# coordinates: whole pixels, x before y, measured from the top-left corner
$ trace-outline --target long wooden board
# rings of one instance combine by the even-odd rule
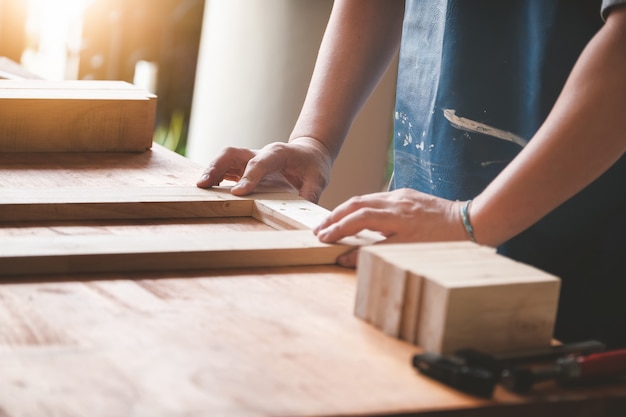
[[[323,244],[309,231],[265,231],[215,233],[210,235],[192,234],[166,235],[150,233],[128,236],[105,235],[83,236],[58,236],[51,239],[43,239],[38,236],[20,236],[11,238],[11,244],[0,253],[0,275],[6,276],[116,272],[155,271],[171,271],[226,268],[333,264],[338,256],[352,248],[348,246]]]
[[[218,217],[230,217],[251,216],[254,203],[252,199],[237,198],[225,190],[203,190],[196,187],[173,187],[129,187],[109,188],[67,187],[51,188],[33,191],[26,191],[16,188],[0,188],[0,222],[35,221],[86,220],[179,218]]]
[[[26,233],[20,236],[12,236],[6,250],[0,254],[0,276],[15,276],[24,275],[203,269],[249,267],[333,264],[338,256],[358,245],[369,244],[373,240],[364,236],[352,237],[334,245],[322,244],[309,230],[321,221],[328,211],[293,194],[282,192],[259,193],[252,197],[238,197],[231,194],[228,188],[204,190],[193,187],[127,187],[94,190],[80,187],[41,190],[30,194],[18,189],[0,189],[0,222],[23,222],[25,228],[51,221],[70,221],[75,224],[88,220],[133,219],[151,219],[252,218],[277,230],[260,232],[236,232],[204,234],[161,234],[139,229],[136,234],[123,236],[112,235],[105,232],[93,235],[62,235],[51,238],[34,237]]]
[[[325,209],[288,192],[258,192],[249,197],[238,197],[230,194],[230,187],[220,187],[205,189],[189,186],[143,187],[129,186],[114,188],[63,187],[48,189],[26,191],[16,188],[0,188],[0,222],[14,222],[74,220],[143,219],[174,218],[233,217],[252,217],[280,229],[310,229],[319,223],[329,212]]]

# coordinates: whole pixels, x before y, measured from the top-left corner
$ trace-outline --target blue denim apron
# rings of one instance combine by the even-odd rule
[[[441,1],[407,0],[400,55],[394,129],[394,176],[390,188],[411,188],[448,199],[463,200],[475,197],[518,153],[532,137],[547,116],[582,49],[603,24],[600,14],[600,1],[552,0],[461,0]],[[626,346],[626,156],[622,159],[599,179],[532,227],[499,247],[499,252],[514,259],[533,265],[562,278],[562,289],[555,336],[566,342],[597,338],[612,346]]]

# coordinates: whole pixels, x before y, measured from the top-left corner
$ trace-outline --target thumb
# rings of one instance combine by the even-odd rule
[[[311,185],[305,183],[302,187],[299,192],[299,196],[313,203],[318,204],[321,194],[322,190],[318,187]]]

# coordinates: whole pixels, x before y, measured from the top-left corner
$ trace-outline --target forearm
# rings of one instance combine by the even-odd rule
[[[290,141],[299,137],[312,137],[319,141],[328,149],[333,160],[337,155],[354,119],[382,76],[397,51],[401,35],[404,6],[404,0],[335,0],[331,16],[319,52],[313,74],[302,110],[290,137]]]
[[[585,49],[574,68],[560,96],[546,121],[526,147],[488,187],[472,203],[470,215],[478,242],[494,246],[499,245],[527,228],[588,185],[614,164],[626,150],[626,118],[623,113],[626,108],[626,7],[619,7],[612,12],[604,26]]]

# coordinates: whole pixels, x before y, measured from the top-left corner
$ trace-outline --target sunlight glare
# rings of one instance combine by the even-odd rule
[[[22,64],[30,71],[46,79],[58,80],[75,78],[77,74],[77,61],[81,45],[82,22],[85,9],[92,0],[29,0],[28,15],[26,26],[26,34],[28,41],[27,48],[22,57]]]

